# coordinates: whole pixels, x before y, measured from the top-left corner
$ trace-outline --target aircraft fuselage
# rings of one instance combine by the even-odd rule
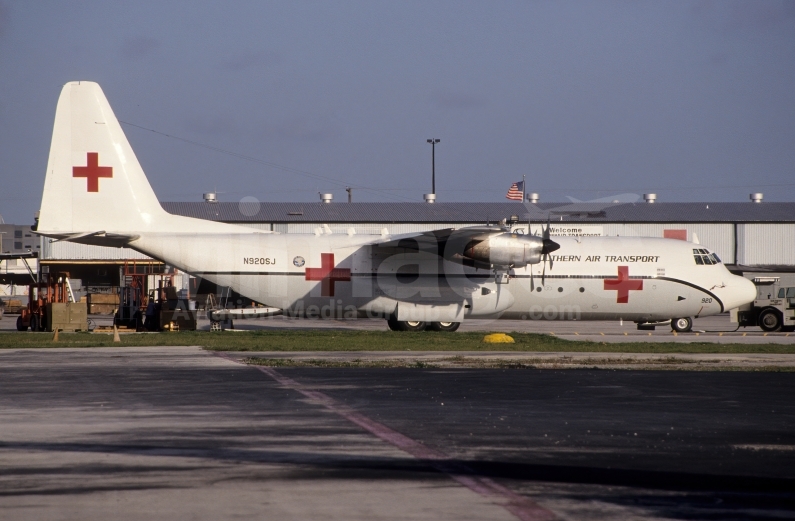
[[[697,264],[698,251],[707,251],[697,244],[668,239],[625,237],[555,237],[561,248],[552,254],[553,268],[541,263],[510,270],[509,284],[498,284],[492,271],[472,268],[444,260],[435,254],[381,247],[373,242],[379,236],[355,235],[246,234],[238,236],[162,234],[150,234],[131,243],[134,248],[235,291],[265,305],[284,309],[286,315],[331,318],[389,316],[412,307],[410,312],[424,319],[487,318],[565,320],[622,319],[632,321],[655,321],[684,316],[704,316],[720,313],[743,303],[752,283],[730,273],[722,263]]]

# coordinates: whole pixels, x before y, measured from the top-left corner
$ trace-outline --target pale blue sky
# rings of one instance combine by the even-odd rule
[[[217,189],[221,201],[237,201],[248,195],[263,201],[317,201],[317,191],[333,192],[338,202],[345,199],[344,186],[353,184],[355,201],[419,201],[430,188],[430,137],[437,137],[437,192],[439,201],[502,201],[510,184],[526,175],[529,190],[541,192],[542,201],[563,200],[567,194],[584,200],[624,192],[657,192],[660,201],[746,201],[751,191],[763,191],[768,201],[795,201],[795,1],[605,2],[377,2],[197,2],[22,1],[0,0],[0,212],[7,222],[29,223],[39,204],[58,92],[67,80],[99,81],[120,120],[259,160],[250,161],[129,126],[125,130],[160,200],[200,202],[202,192]]]

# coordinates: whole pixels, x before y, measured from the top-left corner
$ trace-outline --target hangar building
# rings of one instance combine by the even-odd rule
[[[312,233],[326,224],[335,233],[348,233],[351,228],[358,234],[381,234],[385,227],[390,235],[443,228],[493,224],[506,217],[517,216],[521,222],[530,222],[532,232],[549,218],[553,235],[641,236],[666,237],[696,241],[717,253],[730,270],[748,276],[758,272],[775,273],[795,273],[795,203],[756,202],[738,203],[548,203],[526,204],[519,202],[491,203],[279,203],[165,202],[161,205],[170,213],[283,233]],[[162,263],[128,248],[106,248],[25,236],[30,234],[29,227],[6,225],[8,238],[2,242],[2,251],[16,249],[19,233],[23,235],[23,246],[39,252],[41,268],[69,272],[80,292],[105,291],[122,283],[131,270],[152,275],[169,271]],[[13,282],[23,285],[27,273],[4,260],[0,266],[0,296],[14,290],[8,287],[11,271],[19,275]],[[187,289],[189,279],[186,275],[181,283]]]

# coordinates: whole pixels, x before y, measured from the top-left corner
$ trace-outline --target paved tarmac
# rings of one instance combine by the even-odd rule
[[[795,376],[791,373],[573,370],[277,369],[252,367],[196,348],[137,348],[2,350],[0,359],[0,520],[211,519],[776,519],[795,517]]]
[[[698,342],[755,344],[795,344],[795,333],[766,333],[755,327],[737,329],[737,325],[730,323],[728,314],[694,319],[694,332],[674,334],[668,325],[658,326],[655,331],[639,331],[633,322],[607,321],[536,321],[504,320],[469,320],[462,324],[460,331],[497,332],[526,332],[552,334],[571,340],[588,340],[602,342],[671,342],[683,343]],[[304,319],[294,319],[282,317],[234,320],[235,329],[245,330],[293,329],[387,330],[386,322],[380,319],[332,320]],[[5,315],[0,322],[0,331],[15,331],[16,315]],[[112,316],[91,314],[90,318],[95,326],[112,326]],[[202,317],[198,325],[199,330],[209,330],[210,322]]]

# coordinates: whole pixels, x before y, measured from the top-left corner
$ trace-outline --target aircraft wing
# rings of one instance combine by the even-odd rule
[[[395,248],[441,254],[449,242],[461,243],[465,244],[474,241],[481,241],[496,233],[504,233],[503,228],[493,227],[469,227],[465,228],[448,228],[429,231],[387,236],[373,243],[380,248]]]
[[[549,239],[515,233],[502,227],[478,226],[455,229],[449,228],[419,233],[388,237],[374,243],[375,248],[390,248],[436,255],[449,261],[480,269],[490,269],[496,266],[522,266],[539,262],[542,255],[558,249],[558,245]]]

